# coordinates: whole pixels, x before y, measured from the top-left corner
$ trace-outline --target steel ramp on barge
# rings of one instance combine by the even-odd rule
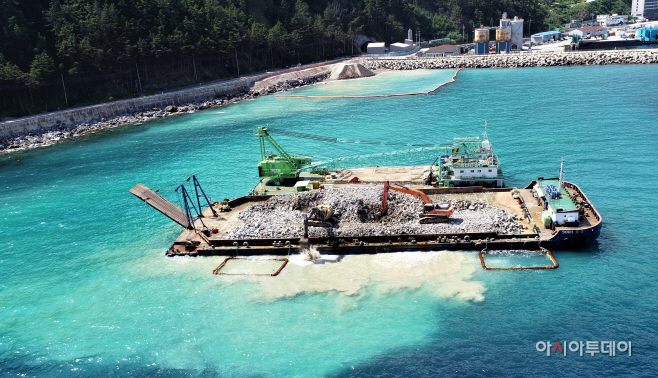
[[[131,193],[145,202],[178,224],[185,228],[189,228],[187,217],[185,211],[181,209],[157,193],[151,189],[140,183],[131,189],[130,192]]]

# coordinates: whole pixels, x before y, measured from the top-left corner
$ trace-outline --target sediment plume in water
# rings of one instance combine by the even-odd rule
[[[337,263],[315,264],[300,256],[291,255],[291,261],[277,277],[259,277],[223,278],[228,282],[236,282],[246,280],[260,284],[260,291],[255,297],[260,300],[274,300],[306,293],[338,292],[346,296],[355,296],[363,293],[366,287],[374,287],[377,293],[384,294],[395,290],[424,288],[441,298],[452,298],[468,301],[483,301],[486,288],[481,283],[471,280],[474,273],[479,266],[477,255],[460,252],[443,251],[439,252],[406,252],[369,255],[347,255]]]

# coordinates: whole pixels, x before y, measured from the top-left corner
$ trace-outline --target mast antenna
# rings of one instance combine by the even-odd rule
[[[562,186],[563,179],[564,177],[563,168],[564,160],[562,156],[561,158],[561,164],[560,168],[559,183],[558,190],[561,190]]]

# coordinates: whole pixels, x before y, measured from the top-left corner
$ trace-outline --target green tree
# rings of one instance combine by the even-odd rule
[[[41,83],[53,73],[55,66],[54,61],[45,51],[35,56],[35,57],[31,64],[28,78],[30,85],[36,85]]]

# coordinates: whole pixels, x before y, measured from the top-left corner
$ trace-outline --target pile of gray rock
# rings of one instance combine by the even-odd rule
[[[406,60],[368,59],[363,63],[366,68],[373,69],[384,68],[394,70],[435,69],[476,68],[503,68],[551,66],[588,65],[631,64],[649,64],[658,63],[658,52],[646,49],[637,49],[639,50],[582,52],[570,53],[528,54],[512,54],[470,55],[450,57],[412,59]]]
[[[282,196],[274,196],[265,202],[255,204],[242,211],[239,216],[243,223],[229,231],[228,239],[271,238],[294,238],[303,236],[303,216],[317,205],[331,205],[338,220],[337,226],[330,228],[310,227],[309,237],[359,237],[373,235],[425,234],[452,233],[493,232],[501,234],[515,234],[522,233],[524,229],[516,215],[483,202],[470,200],[454,200],[455,212],[448,223],[420,224],[419,219],[422,212],[423,202],[414,196],[396,192],[389,192],[387,213],[380,220],[377,216],[381,209],[383,189],[370,187],[366,188],[317,190]],[[442,198],[433,196],[432,201],[441,202]]]

